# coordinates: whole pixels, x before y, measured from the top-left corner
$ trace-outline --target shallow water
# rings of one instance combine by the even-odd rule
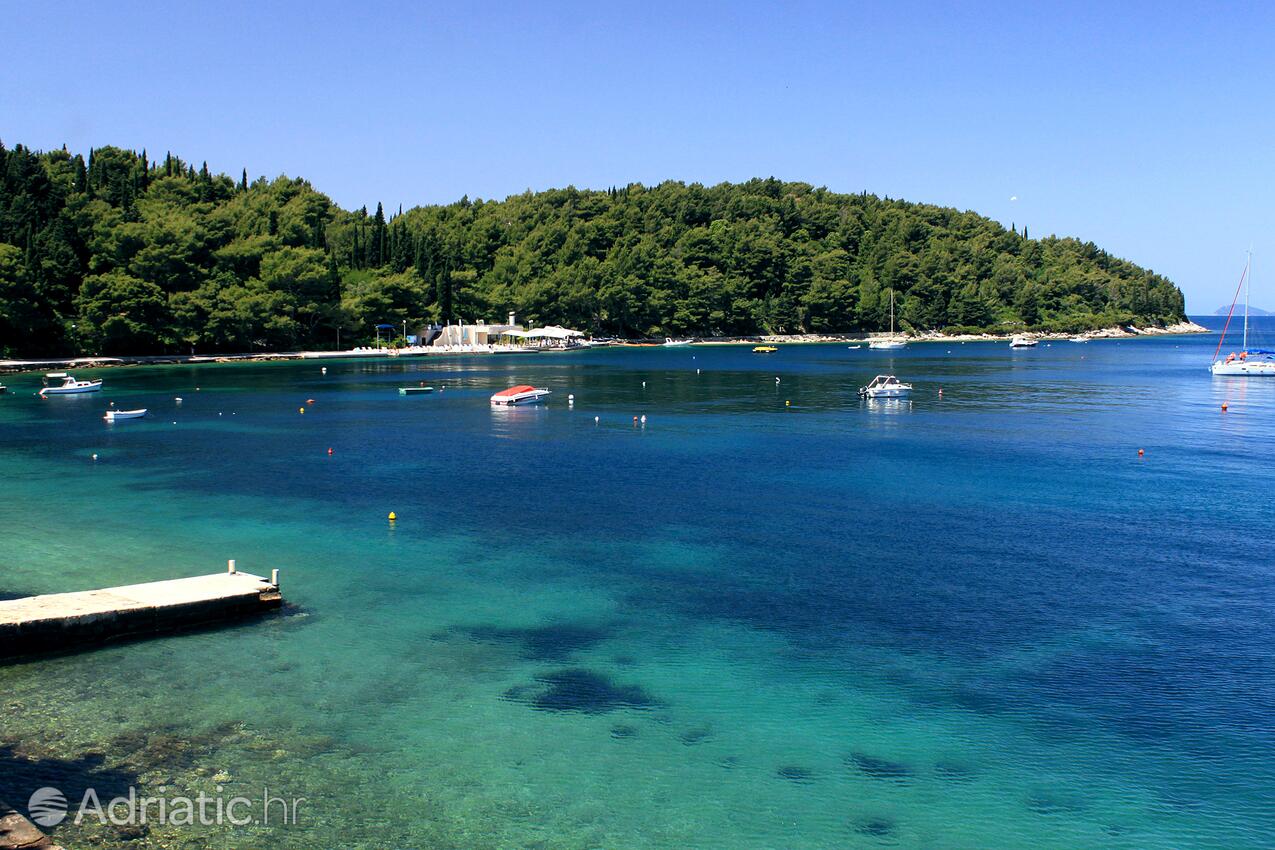
[[[23,595],[218,571],[231,556],[249,573],[281,568],[290,610],[265,621],[0,667],[0,796],[21,804],[35,787],[257,788],[308,799],[296,825],[196,831],[156,827],[140,837],[66,823],[54,833],[69,846],[715,848],[1111,848],[1266,847],[1275,828],[1275,767],[1271,486],[1275,477],[1275,382],[1212,379],[1206,370],[1216,336],[1054,344],[1020,352],[999,344],[921,344],[896,353],[821,344],[756,356],[745,347],[615,350],[558,355],[361,362],[289,363],[105,370],[102,395],[35,400],[33,378],[12,377],[0,413],[0,594]],[[911,403],[861,403],[854,389],[889,371],[917,385]],[[523,381],[555,389],[549,406],[491,411],[486,396]],[[107,402],[152,408],[151,419],[106,426],[99,417]],[[424,379],[443,392],[402,398],[394,388]]]

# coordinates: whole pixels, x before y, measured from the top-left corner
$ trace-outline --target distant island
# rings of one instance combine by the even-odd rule
[[[201,353],[345,348],[372,340],[377,328],[502,317],[510,310],[532,324],[561,324],[601,335],[631,338],[880,331],[889,328],[892,295],[900,331],[1078,331],[1115,326],[1161,327],[1185,320],[1183,295],[1168,279],[1075,238],[1035,238],[971,212],[767,179],[712,186],[671,182],[596,190],[563,189],[413,208],[387,218],[382,208],[344,211],[301,178],[231,178],[167,154],[161,158],[109,146],[79,153],[0,147],[0,356]]]
[[[1263,317],[1275,315],[1275,313],[1256,307],[1248,306],[1248,313],[1250,316]],[[1225,316],[1233,309],[1228,305],[1218,307],[1214,315],[1221,316]],[[1244,306],[1236,304],[1235,309],[1235,315],[1243,315]]]

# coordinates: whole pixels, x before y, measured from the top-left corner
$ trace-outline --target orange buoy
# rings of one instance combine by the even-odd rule
[[[306,400],[306,404],[312,404],[316,401],[312,398]]]
[[[333,450],[330,446],[327,451],[327,453],[329,456],[333,455]]]
[[[1228,409],[1228,404],[1224,401],[1221,406],[1221,411],[1225,413]]]

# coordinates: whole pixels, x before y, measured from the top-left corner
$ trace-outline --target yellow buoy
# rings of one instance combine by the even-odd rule
[[[299,412],[300,414],[304,414],[305,410],[304,408],[299,408]]]
[[[388,515],[388,520],[392,522],[396,520],[397,519],[396,514],[395,512],[391,511]]]
[[[787,405],[785,406],[789,406],[791,405],[791,401],[790,400],[786,400],[785,404]]]

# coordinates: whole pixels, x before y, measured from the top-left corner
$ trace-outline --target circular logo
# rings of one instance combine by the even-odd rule
[[[59,789],[50,787],[43,787],[33,793],[28,804],[28,810],[32,821],[37,825],[43,827],[54,827],[61,823],[67,816],[67,799]]]

